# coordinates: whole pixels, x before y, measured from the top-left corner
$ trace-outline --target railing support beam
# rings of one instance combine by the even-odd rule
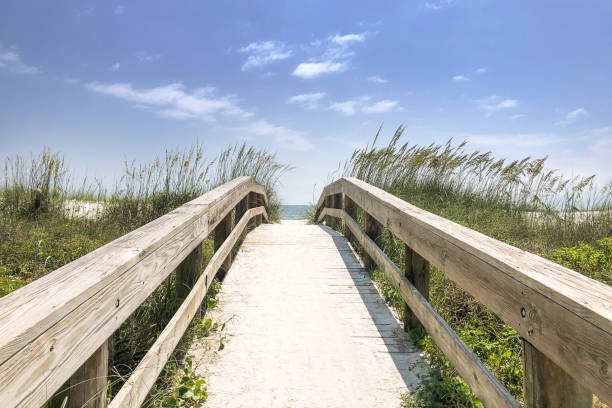
[[[107,385],[108,359],[109,355],[108,348],[108,343],[106,340],[99,349],[95,351],[92,355],[73,375],[70,379],[69,399],[66,407],[73,408],[106,408]]]
[[[592,404],[592,394],[564,371],[527,341],[523,339],[524,392],[525,408],[590,408]]]
[[[346,195],[344,195],[344,199],[343,206],[344,204],[344,209],[348,215],[354,219],[356,218],[355,215],[355,205],[353,201]],[[345,225],[344,233],[348,241],[350,242],[353,238],[351,234],[350,229]]]
[[[219,249],[230,234],[232,230],[232,214],[230,211],[221,221],[217,226],[214,231],[214,248],[215,252]],[[230,252],[219,269],[218,274],[220,279],[224,278],[231,265],[232,259],[232,255],[230,250]]]
[[[429,290],[430,268],[429,262],[414,251],[407,245],[405,245],[405,254],[404,258],[405,272],[405,276],[419,291],[424,298],[429,302]],[[404,319],[404,331],[407,332],[418,327],[420,324],[419,320],[405,302],[403,315]]]
[[[383,227],[381,223],[376,220],[373,216],[366,212],[365,215],[364,230],[367,235],[375,242],[378,247],[382,249],[381,236],[382,238]],[[366,254],[365,259],[366,266],[370,269],[376,268],[376,264],[373,259]]]
[[[176,283],[175,288],[176,294],[179,299],[183,299],[188,295],[201,273],[202,269],[202,247],[201,242],[181,263],[176,270]]]

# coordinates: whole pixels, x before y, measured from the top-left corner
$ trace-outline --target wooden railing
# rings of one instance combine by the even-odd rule
[[[366,262],[378,265],[406,302],[405,327],[409,331],[420,322],[479,399],[488,407],[519,407],[518,403],[440,316],[429,303],[429,262],[518,332],[523,339],[524,383],[525,406],[530,407],[591,407],[593,393],[609,404],[612,400],[612,288],[540,257],[506,244],[418,208],[380,189],[354,178],[342,178],[324,188],[318,203],[319,219],[334,227],[342,220],[349,239],[357,241],[370,258]],[[405,243],[407,255],[403,272],[388,258],[378,245],[384,227]],[[363,211],[364,228],[356,220],[357,206]]]
[[[233,246],[249,222],[258,225],[267,215],[265,208],[268,204],[265,189],[250,177],[241,177],[225,184],[176,209],[152,222],[76,260],[0,299],[0,399],[3,408],[16,407],[41,407],[69,380],[69,407],[102,407],[106,405],[108,358],[107,340],[118,328],[172,272],[176,270],[177,291],[186,298],[174,316],[111,403],[110,407],[139,407],[200,306],[210,284],[219,270],[230,266]],[[215,254],[201,273],[202,242],[214,231]],[[232,229],[232,216],[234,208],[237,225]]]

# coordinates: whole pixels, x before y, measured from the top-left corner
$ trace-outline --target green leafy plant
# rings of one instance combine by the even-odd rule
[[[171,395],[167,396],[163,402],[164,406],[181,407],[190,407],[199,408],[206,400],[208,396],[207,392],[206,381],[198,376],[193,369],[193,364],[191,358],[186,358],[179,384],[174,389]]]

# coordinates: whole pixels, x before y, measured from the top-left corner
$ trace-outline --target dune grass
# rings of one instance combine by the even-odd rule
[[[0,297],[5,295],[46,274],[147,223],[190,200],[237,177],[251,175],[266,188],[270,205],[268,214],[271,220],[278,220],[280,204],[277,193],[279,178],[293,167],[278,162],[274,154],[243,144],[230,146],[216,157],[207,158],[204,146],[195,145],[183,150],[169,151],[149,163],[126,162],[124,174],[109,192],[98,180],[90,183],[85,179],[74,179],[61,154],[46,149],[38,155],[9,157],[5,159],[0,188]],[[171,318],[182,300],[175,297],[174,276],[172,273],[113,335],[110,342],[109,398],[116,393]],[[182,386],[175,375],[182,366],[180,361],[194,333],[203,333],[197,328],[205,324],[205,320],[195,319],[148,399],[147,406],[166,406],[164,400],[174,398],[174,387]],[[66,209],[67,200],[92,201],[101,204],[101,211],[90,217],[74,217]],[[203,269],[214,253],[212,238],[203,242]],[[213,292],[218,290],[218,284],[213,284]],[[204,310],[209,304],[208,299],[203,305]]]
[[[546,168],[546,158],[526,158],[511,161],[495,158],[491,152],[469,151],[466,142],[455,144],[450,139],[446,144],[422,146],[401,142],[404,129],[400,126],[386,146],[376,147],[378,134],[371,145],[356,150],[340,169],[338,175],[355,177],[381,188],[419,207],[510,244],[538,254],[607,284],[612,283],[611,248],[612,240],[606,238],[612,226],[612,183],[597,188],[594,176],[567,179],[557,172]],[[523,370],[521,360],[521,341],[517,333],[486,308],[452,282],[439,270],[432,268],[430,286],[430,303],[515,397],[522,402]],[[426,353],[432,365],[432,375],[415,395],[405,395],[404,406],[421,407],[470,407],[482,405],[424,330],[418,328],[411,333],[415,341]],[[402,314],[403,300],[381,271],[374,269],[370,274],[380,288],[386,301]],[[382,248],[398,266],[402,265],[404,245],[386,229],[381,240]],[[363,222],[363,212],[358,210],[358,221]],[[317,214],[313,210],[309,215],[312,222]]]

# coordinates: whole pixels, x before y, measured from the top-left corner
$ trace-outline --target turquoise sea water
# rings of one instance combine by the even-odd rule
[[[281,219],[293,220],[304,219],[305,217],[304,212],[311,206],[305,205],[281,205]]]

